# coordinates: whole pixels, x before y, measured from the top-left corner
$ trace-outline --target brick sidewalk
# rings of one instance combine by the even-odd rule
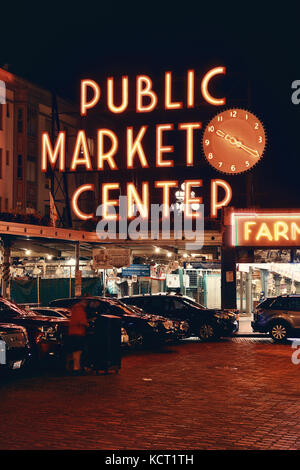
[[[210,344],[191,341],[170,347],[163,352],[150,352],[128,353],[123,359],[122,368],[119,375],[75,377],[64,377],[51,374],[32,377],[22,377],[7,379],[0,387],[0,449],[171,449],[175,450],[192,449],[300,449],[300,434],[299,367],[291,363],[292,349],[290,345],[275,345],[268,339],[238,338]]]

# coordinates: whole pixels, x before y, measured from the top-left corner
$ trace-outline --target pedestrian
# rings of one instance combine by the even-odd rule
[[[87,316],[86,311],[88,303],[88,299],[83,298],[72,307],[71,312],[70,320],[68,330],[67,347],[69,354],[67,358],[66,365],[67,370],[72,371],[75,375],[81,373],[81,356],[85,346],[86,330],[89,325],[87,320]],[[74,363],[71,365],[72,361]]]

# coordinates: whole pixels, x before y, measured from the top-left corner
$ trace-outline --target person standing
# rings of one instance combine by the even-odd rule
[[[71,312],[70,320],[68,330],[68,349],[71,354],[67,357],[67,361],[66,366],[67,370],[72,371],[76,374],[81,372],[81,356],[84,349],[85,345],[86,330],[89,325],[86,312],[88,301],[87,299],[83,299],[78,302],[72,307]],[[71,361],[73,361],[73,367],[70,366]]]

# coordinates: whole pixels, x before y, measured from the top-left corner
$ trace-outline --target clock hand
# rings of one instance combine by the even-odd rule
[[[219,130],[218,131],[217,129],[216,134],[221,137],[225,137],[225,133],[223,131]]]
[[[217,130],[216,133],[218,136],[223,138],[228,142],[233,145],[238,146],[236,147],[241,148],[251,155],[255,157],[259,157],[259,152],[255,149],[253,149],[243,144],[234,137],[224,133],[223,131],[219,130]]]
[[[240,142],[237,142],[237,146],[241,148],[247,152],[254,157],[259,157],[259,153],[256,149],[252,149],[252,148],[246,146]]]

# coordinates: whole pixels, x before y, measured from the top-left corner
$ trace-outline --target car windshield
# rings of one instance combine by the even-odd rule
[[[134,309],[129,306],[124,304],[120,302],[108,301],[108,302],[110,305],[112,310],[111,310],[112,312],[117,314],[122,315],[126,314],[131,315],[136,312],[134,310]]]
[[[199,303],[198,303],[191,299],[187,297],[181,297],[182,300],[184,304],[189,305],[191,305],[197,308],[201,309],[205,309],[205,307]]]
[[[61,317],[61,314],[58,312],[54,310],[49,309],[37,309],[33,310],[33,312],[38,314],[39,315],[46,316],[57,317]]]
[[[270,298],[268,298],[263,301],[257,305],[257,308],[269,308],[272,304],[276,298],[272,297]]]
[[[16,304],[13,302],[9,301],[5,299],[1,299],[0,304],[0,317],[1,315],[1,311],[7,311],[5,312],[11,311],[11,313],[18,316],[27,317],[32,317],[37,315],[34,312],[25,310],[21,308]]]

